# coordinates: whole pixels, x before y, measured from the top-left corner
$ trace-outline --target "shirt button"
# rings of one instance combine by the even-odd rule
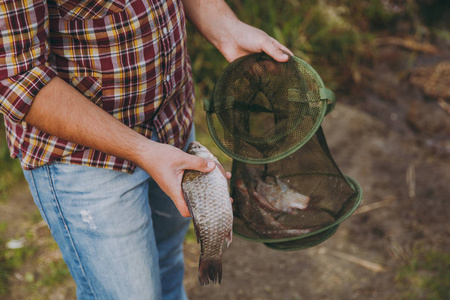
[[[167,27],[164,27],[163,29],[163,33],[165,36],[168,32],[168,31]]]
[[[170,80],[170,76],[168,74],[166,77],[166,81],[169,81]]]

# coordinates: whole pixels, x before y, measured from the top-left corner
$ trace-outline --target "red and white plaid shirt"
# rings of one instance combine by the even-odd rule
[[[184,146],[191,128],[194,105],[191,69],[186,48],[185,16],[180,0],[80,0],[10,0],[0,2],[0,112],[4,114],[7,133],[7,141],[13,158],[21,154],[22,168],[29,170],[56,160],[63,162],[100,167],[129,172],[133,171],[134,165],[122,159],[66,141],[41,131],[23,120],[37,93],[55,76],[61,77],[97,105],[131,128],[149,138],[155,129],[161,141],[179,147]]]

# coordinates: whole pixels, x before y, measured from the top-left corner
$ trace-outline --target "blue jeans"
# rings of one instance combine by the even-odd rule
[[[150,177],[146,172],[139,168],[132,174],[98,168],[59,163],[53,163],[31,171],[23,171],[28,182],[35,202],[61,250],[64,259],[77,285],[77,299],[128,299],[132,300],[145,299],[188,299],[183,286],[184,264],[182,245],[190,220],[181,216],[173,203]]]

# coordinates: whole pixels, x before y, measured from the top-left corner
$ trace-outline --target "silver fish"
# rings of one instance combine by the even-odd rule
[[[207,285],[210,278],[214,283],[221,282],[222,274],[222,249],[225,239],[228,247],[232,240],[232,232],[233,216],[227,181],[224,169],[213,154],[205,147],[199,143],[194,141],[189,146],[187,152],[194,155],[216,162],[216,168],[207,174],[192,170],[186,170],[183,177],[182,186],[184,197],[193,221],[197,239],[201,246],[201,252],[199,262],[198,277],[201,285]]]
[[[303,235],[320,228],[317,223],[313,218],[317,213],[314,208],[309,207],[310,197],[302,194],[293,189],[284,181],[278,176],[266,176],[265,180],[255,168],[247,167],[245,173],[234,175],[238,177],[233,183],[236,205],[240,204],[238,214],[245,221],[247,226],[256,232],[259,236],[267,238],[283,238]]]
[[[297,209],[302,210],[307,209],[310,199],[310,197],[301,194],[292,189],[282,180],[277,176],[274,183],[266,183],[259,179],[256,189],[253,193],[255,197],[262,202],[265,201],[269,203],[277,210],[286,212],[290,212]]]
[[[272,180],[267,180],[272,177],[267,175],[266,180],[262,180],[262,174],[258,174],[256,170],[252,168],[247,168],[248,175],[252,180],[253,189],[252,190],[253,197],[258,201],[259,205],[265,206],[267,211],[276,211],[290,213],[294,212],[297,210],[306,210],[310,201],[310,197],[299,193],[293,189],[291,189],[287,183],[282,180],[279,176],[275,176]],[[239,190],[246,189],[244,182],[237,181],[237,186]]]
[[[283,238],[295,236],[298,236],[309,233],[317,228],[293,228],[280,221],[284,219],[283,217],[290,216],[297,216],[296,211],[289,210],[287,211],[279,210],[266,200],[267,199],[253,190],[251,198],[247,188],[242,180],[238,179],[236,182],[237,193],[238,191],[237,199],[245,198],[247,205],[241,206],[240,214],[245,221],[246,219],[246,225],[257,233],[262,237],[271,238]],[[252,203],[248,204],[249,200]]]

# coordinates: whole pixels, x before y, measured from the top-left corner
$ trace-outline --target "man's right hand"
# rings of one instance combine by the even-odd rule
[[[216,163],[194,155],[188,154],[177,148],[169,145],[147,140],[145,144],[140,149],[141,153],[139,159],[136,163],[151,175],[151,177],[157,182],[160,187],[172,200],[182,216],[186,217],[190,216],[188,209],[185,202],[181,187],[182,178],[185,170],[196,170],[202,172],[210,172],[216,167]]]

